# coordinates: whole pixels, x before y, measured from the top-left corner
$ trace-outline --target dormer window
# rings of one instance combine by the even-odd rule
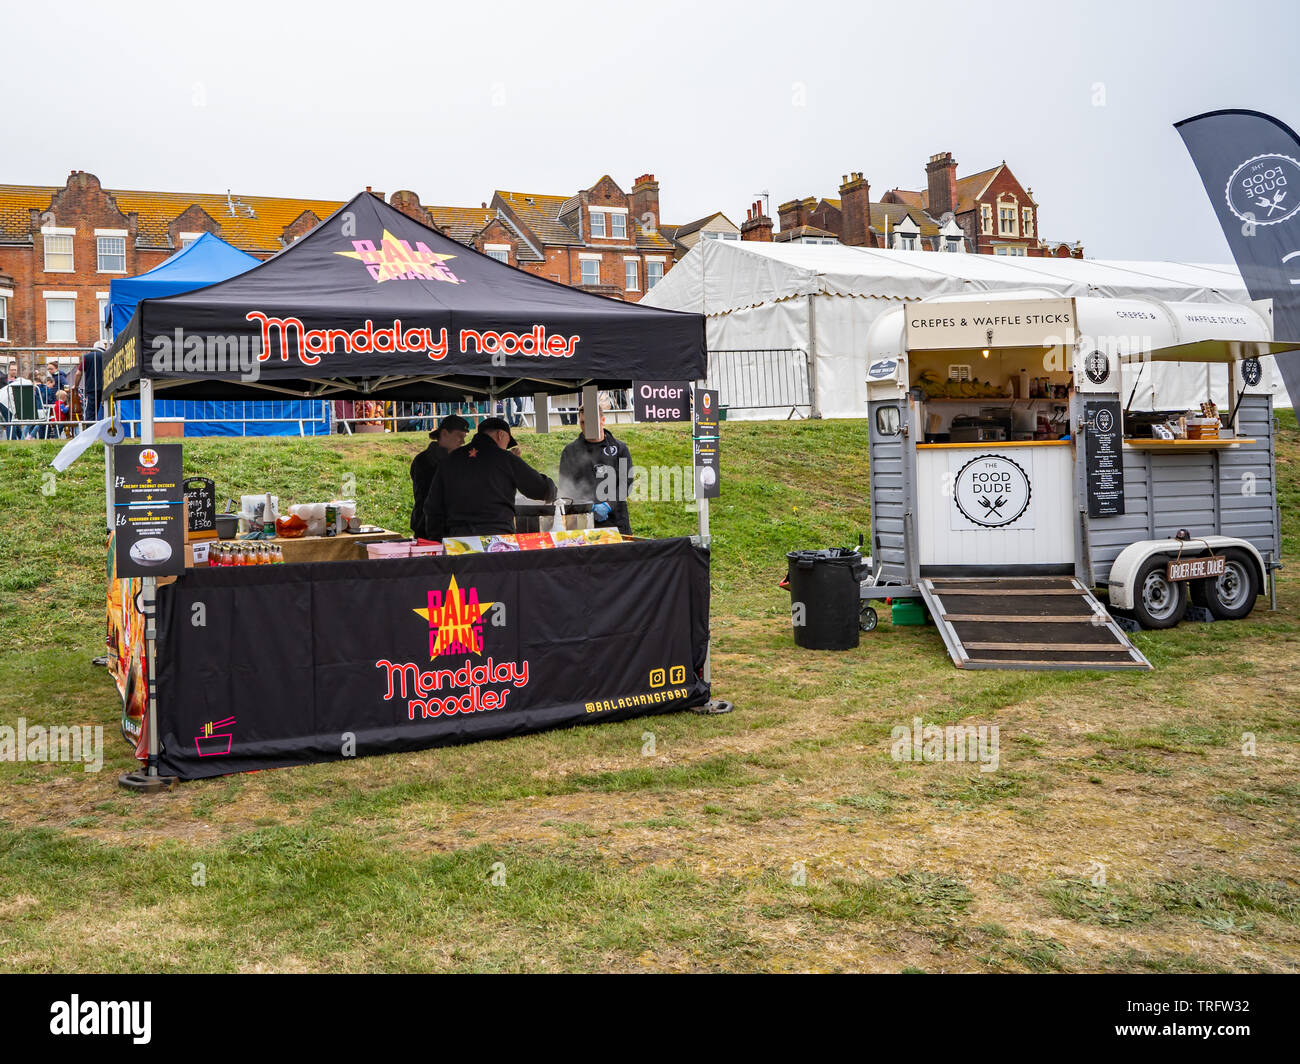
[[[606,235],[606,226],[605,213],[594,210],[590,212],[591,234],[591,238],[604,238]]]
[[[626,239],[627,235],[626,223],[627,221],[626,216],[620,213],[612,213],[610,216],[611,236],[616,239]]]
[[[993,210],[990,204],[981,204],[980,210],[981,212],[981,230],[983,234],[991,235],[993,230]]]
[[[1033,237],[1033,216],[1031,208],[1022,208],[1022,230],[1025,237]]]

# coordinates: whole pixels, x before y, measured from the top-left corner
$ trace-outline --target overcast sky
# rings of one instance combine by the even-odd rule
[[[60,185],[73,168],[95,172],[107,187],[346,199],[367,185],[386,192],[409,187],[426,203],[477,205],[498,189],[568,195],[609,173],[625,190],[647,170],[659,179],[663,220],[678,224],[720,209],[739,225],[756,192],[770,191],[772,205],[804,195],[836,196],[842,173],[863,170],[876,200],[888,187],[923,188],[925,162],[934,151],[952,150],[961,176],[1006,161],[1039,202],[1043,237],[1084,242],[1089,257],[1231,262],[1206,196],[1172,122],[1224,106],[1259,109],[1300,128],[1300,4],[1292,2],[1061,3],[716,4],[703,0],[601,5],[546,2],[384,3],[87,3],[64,0],[56,5],[24,4],[4,11],[4,183]]]

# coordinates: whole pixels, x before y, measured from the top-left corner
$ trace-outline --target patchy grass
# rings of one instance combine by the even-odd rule
[[[8,971],[348,971],[1252,971],[1300,971],[1300,713],[1300,580],[1284,570],[1277,613],[1262,608],[1240,624],[1191,625],[1136,637],[1158,670],[1134,675],[957,673],[932,627],[881,627],[843,654],[796,651],[780,580],[787,548],[851,544],[868,528],[864,423],[728,424],[725,495],[713,505],[713,667],[716,692],[737,705],[729,716],[670,715],[467,746],[207,780],[152,799],[121,792],[114,779],[134,763],[116,734],[117,695],[90,658],[101,652],[103,623],[102,468],[88,455],[42,492],[53,444],[0,445],[0,635],[9,651],[0,665],[0,723],[102,724],[107,742],[102,773],[70,765],[0,762],[0,961]],[[363,517],[398,528],[408,507],[406,465],[422,439],[393,436],[326,440],[187,440],[186,472],[216,474],[221,497],[275,487],[284,499],[332,496],[351,474]],[[1000,768],[892,761],[890,731],[919,717],[929,724],[998,724]],[[1286,551],[1300,549],[1300,449],[1294,416],[1284,414],[1279,479]],[[676,426],[638,426],[622,432],[640,464],[688,465],[690,443]],[[648,535],[687,534],[696,519],[681,503],[632,503],[633,525]],[[526,437],[528,456],[553,472],[566,436]]]

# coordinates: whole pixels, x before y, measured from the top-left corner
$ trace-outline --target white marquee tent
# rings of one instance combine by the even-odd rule
[[[880,315],[906,301],[986,292],[991,294],[1032,291],[1039,295],[1149,299],[1171,302],[1249,304],[1250,298],[1235,266],[1160,262],[1023,258],[883,250],[847,246],[708,241],[695,246],[641,302],[646,305],[706,314],[710,351],[755,352],[797,349],[808,356],[811,397],[805,409],[824,417],[865,417],[868,329]],[[1153,389],[1162,393],[1180,371],[1177,363],[1148,366],[1138,380],[1135,409],[1151,404]],[[771,411],[748,410],[744,394],[730,396],[731,417],[773,417]],[[1229,403],[1226,370],[1210,380],[1210,393],[1221,406]],[[1272,374],[1278,405],[1290,405],[1278,374]],[[1132,383],[1137,366],[1125,366],[1125,380]]]

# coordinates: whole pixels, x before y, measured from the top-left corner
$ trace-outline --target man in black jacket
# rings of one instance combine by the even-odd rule
[[[617,528],[622,534],[631,535],[627,499],[633,479],[632,460],[627,446],[605,429],[603,412],[598,411],[600,440],[593,442],[585,436],[586,412],[585,407],[579,411],[579,422],[584,431],[562,451],[559,470],[560,494],[579,502],[593,502],[594,523],[597,528]]]
[[[436,429],[429,433],[431,443],[412,460],[410,468],[414,499],[410,522],[412,532],[419,538],[430,538],[424,525],[424,505],[428,492],[438,468],[445,457],[464,445],[470,426],[467,420],[456,414],[450,414],[443,418]]]
[[[531,499],[552,503],[556,497],[556,485],[550,478],[533,469],[516,453],[518,448],[507,423],[499,416],[482,420],[475,436],[463,447],[447,456],[441,463],[426,498],[424,510],[424,527],[432,538],[513,534],[515,530],[515,492]]]

